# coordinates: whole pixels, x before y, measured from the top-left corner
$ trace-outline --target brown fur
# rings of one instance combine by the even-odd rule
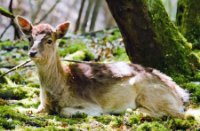
[[[47,24],[40,24],[33,27],[32,35],[35,36],[41,34],[49,34],[53,33],[53,29],[51,25]]]
[[[91,93],[100,94],[107,91],[107,88],[105,87],[108,87],[116,83],[116,81],[120,81],[119,82],[134,76],[138,74],[137,69],[138,71],[137,65],[129,64],[129,65],[132,70],[129,71],[131,72],[115,72],[113,71],[114,67],[111,66],[117,65],[116,63],[106,64],[92,63],[88,64],[84,64],[76,63],[78,64],[73,64],[69,65],[67,74],[68,73],[69,73],[68,80],[68,85],[73,88],[74,91],[78,93],[78,95],[84,99],[87,98],[91,100],[90,96],[88,93],[91,89]],[[81,86],[80,84],[81,82]]]

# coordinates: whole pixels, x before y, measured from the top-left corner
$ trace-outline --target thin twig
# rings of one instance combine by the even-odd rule
[[[46,19],[49,14],[53,11],[56,6],[61,0],[56,0],[56,2],[54,4],[44,16],[35,24],[38,24],[42,22],[42,21]]]
[[[9,24],[4,30],[0,36],[0,40],[9,28],[10,26],[11,28],[11,24]]]
[[[12,65],[8,65],[6,66],[0,66],[0,68],[5,68],[10,69],[16,67]],[[36,66],[33,64],[27,64],[29,65],[24,65],[23,68]]]
[[[24,66],[28,63],[32,61],[30,60],[29,60],[25,61],[25,62],[18,65],[4,73],[0,76],[0,78],[6,75],[11,72],[16,70]]]
[[[66,59],[62,59],[62,61],[65,61],[77,63],[92,63],[88,61],[84,61],[72,60]]]
[[[31,60],[28,60],[23,63],[20,64],[14,67],[9,70],[1,75],[0,75],[0,78],[10,73],[9,73],[14,71],[20,68],[23,68],[23,67],[30,67],[30,66],[26,66],[26,64],[27,64],[32,61]],[[69,60],[69,59],[62,59],[62,61],[74,62],[74,63],[91,63],[91,62],[87,62],[87,61]],[[32,66],[32,65],[31,66]]]
[[[12,6],[13,4],[13,0],[10,0],[9,6],[9,10],[13,15],[13,10]]]

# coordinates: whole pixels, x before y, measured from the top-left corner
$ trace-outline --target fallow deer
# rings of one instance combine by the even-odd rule
[[[189,95],[185,90],[180,87],[168,76],[152,68],[145,68],[137,64],[131,64],[120,62],[103,64],[97,63],[74,63],[63,66],[61,63],[57,50],[57,40],[63,37],[66,33],[70,24],[69,22],[65,22],[54,28],[48,24],[33,25],[26,19],[17,15],[16,20],[22,32],[28,37],[30,44],[29,56],[34,62],[37,68],[41,85],[40,92],[40,97],[41,103],[38,109],[39,112],[43,111],[52,112],[52,111],[67,117],[72,115],[78,112],[93,116],[109,113],[119,113],[126,110],[128,108],[137,109],[139,112],[144,113],[153,117],[159,117],[165,115],[170,115],[176,117],[183,117],[184,111],[184,102],[188,102]]]

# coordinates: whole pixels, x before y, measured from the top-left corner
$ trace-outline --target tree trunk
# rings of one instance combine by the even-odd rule
[[[88,3],[87,8],[84,19],[81,29],[81,30],[83,34],[86,30],[86,29],[88,22],[91,10],[93,4],[93,0],[89,0]]]
[[[91,21],[90,28],[89,32],[90,31],[94,31],[95,25],[97,18],[99,10],[102,4],[103,0],[96,0],[95,3],[93,10]]]
[[[76,33],[78,31],[80,24],[80,22],[83,10],[85,4],[85,0],[82,0],[80,8],[78,15],[78,19],[77,19],[74,32]]]
[[[42,6],[44,4],[45,0],[40,0],[35,2],[37,2],[36,10],[31,9],[32,10],[31,21],[32,23],[35,23],[36,20],[38,18],[38,16],[42,8]],[[31,6],[31,3],[30,3],[30,6]],[[33,7],[30,7],[30,8],[33,8]],[[31,1],[30,2],[31,2]]]
[[[200,49],[200,9],[199,0],[179,0],[178,3],[177,15],[176,19],[177,18],[176,22],[179,28],[181,33],[187,38],[187,40],[193,44],[193,48],[197,48]]]
[[[126,50],[129,57],[132,62],[142,64],[142,65],[156,68],[170,75],[175,75],[180,73],[190,75],[192,74],[192,70],[191,65],[188,58],[190,51],[190,45],[170,20],[160,0],[106,0],[111,12],[117,23],[122,34],[124,41]]]

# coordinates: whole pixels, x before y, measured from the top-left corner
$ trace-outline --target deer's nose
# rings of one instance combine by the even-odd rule
[[[35,56],[37,53],[37,51],[31,51],[29,54],[30,57],[35,57]]]

